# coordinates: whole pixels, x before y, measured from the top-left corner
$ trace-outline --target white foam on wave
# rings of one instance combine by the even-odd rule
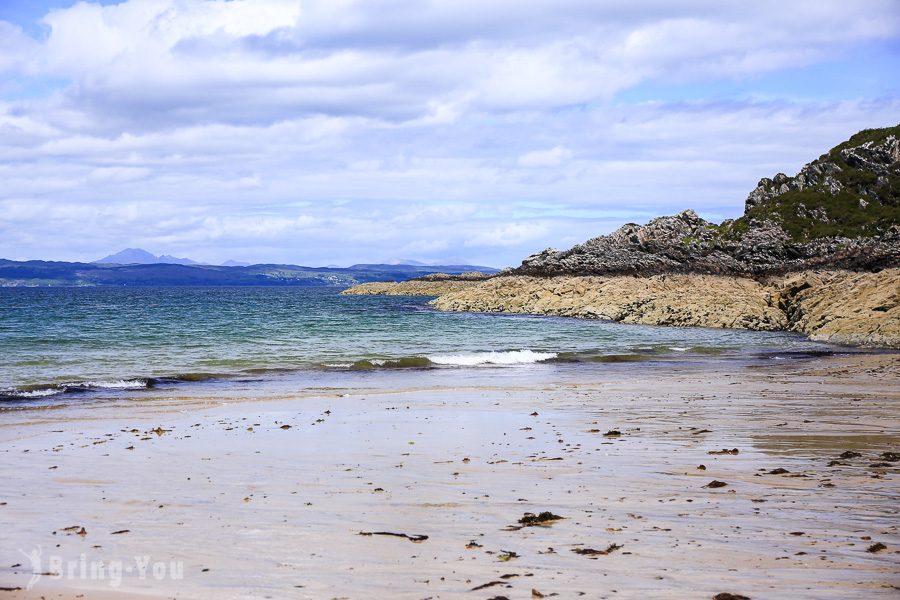
[[[84,381],[73,384],[81,387],[100,389],[141,389],[147,387],[147,381],[138,379],[139,380],[123,380],[101,381]]]
[[[504,365],[529,364],[548,360],[557,357],[557,353],[537,352],[530,350],[517,350],[501,352],[494,351],[454,354],[432,355],[426,357],[432,362],[439,365],[472,366],[485,364]]]
[[[0,392],[0,395],[11,396],[21,398],[36,398],[52,396],[62,393],[65,390],[48,388],[47,389],[27,390],[12,390],[4,392]]]
[[[669,347],[669,350],[680,352],[684,352],[690,349],[686,347],[682,347],[674,346],[673,347]]]
[[[64,393],[71,389],[99,389],[126,390],[143,389],[148,387],[148,381],[143,379],[135,379],[131,380],[123,379],[119,380],[80,381],[58,384],[52,387],[30,390],[18,390],[14,389],[0,390],[0,395],[25,399],[30,398],[40,398],[53,396]]]

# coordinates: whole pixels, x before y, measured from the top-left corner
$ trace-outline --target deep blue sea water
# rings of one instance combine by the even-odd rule
[[[337,288],[0,288],[0,395],[9,402],[19,398],[37,399],[74,391],[152,387],[157,381],[189,381],[246,376],[262,377],[287,371],[315,372],[318,382],[328,373],[395,368],[399,370],[496,368],[559,363],[583,365],[587,368],[653,361],[705,361],[792,356],[835,350],[793,334],[695,328],[673,328],[627,325],[608,322],[518,315],[444,313],[430,309],[427,298],[366,296],[342,296]]]

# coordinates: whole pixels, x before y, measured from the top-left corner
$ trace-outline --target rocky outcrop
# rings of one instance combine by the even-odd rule
[[[788,321],[788,329],[807,334],[811,339],[846,344],[900,348],[900,269],[888,269],[875,273],[821,271],[799,273],[773,281],[773,304],[783,310]]]
[[[526,275],[544,277],[564,275],[652,275],[666,273],[694,273],[748,276],[760,276],[820,268],[871,270],[900,266],[900,227],[894,225],[878,236],[853,238],[833,237],[819,238],[805,242],[795,242],[779,224],[773,221],[757,222],[738,238],[723,235],[721,226],[708,222],[689,210],[674,216],[658,218],[643,226],[628,224],[609,235],[594,238],[565,251],[549,249],[526,258],[519,267],[505,271],[505,275]]]
[[[487,279],[493,275],[478,271],[468,271],[458,274],[434,273],[425,275],[420,277],[414,278],[410,281],[481,281]]]
[[[647,277],[614,276],[610,277],[581,276],[546,278],[515,276],[494,278],[482,283],[444,295],[431,302],[439,310],[483,312],[505,312],[601,319],[637,324],[778,330],[787,328],[788,322],[784,312],[771,304],[769,291],[765,285],[751,279],[722,276],[687,274],[676,274]]]
[[[808,164],[794,178],[780,173],[771,178],[762,178],[745,203],[745,214],[760,208],[767,208],[784,203],[791,193],[807,190],[817,194],[835,196],[846,190],[860,198],[859,208],[865,209],[871,201],[884,205],[896,199],[898,190],[893,189],[890,179],[900,174],[900,141],[896,127],[883,130],[869,130],[861,132],[843,144]],[[807,214],[797,215],[819,219],[832,217],[824,206],[814,207],[804,207]],[[883,136],[878,132],[886,132]]]
[[[876,346],[900,347],[900,269],[889,269],[875,274],[849,271],[811,271],[761,281],[750,278],[696,274],[677,274],[646,277],[616,276],[607,277],[581,276],[548,278],[519,276],[498,277],[444,294],[430,303],[438,309],[451,311],[520,313],[601,319],[637,324],[798,331],[818,340]]]
[[[609,235],[596,237],[565,251],[549,249],[526,258],[519,267],[511,270],[509,274],[538,276],[636,274],[643,275],[680,272],[731,273],[740,266],[736,260],[714,247],[718,235],[713,225],[689,210],[675,216],[656,218],[646,225],[627,224]]]
[[[400,282],[377,282],[360,284],[346,289],[340,293],[347,295],[378,295],[401,296],[437,296],[464,288],[476,283],[489,279],[492,275],[478,271],[471,271],[458,274],[435,273]]]
[[[628,224],[608,235],[596,237],[565,251],[549,249],[531,256],[506,274],[540,276],[693,273],[750,276],[760,276],[820,268],[871,270],[900,266],[900,127],[864,131],[805,166],[794,178],[781,174],[761,180],[745,201],[745,216],[718,224],[708,222],[689,210],[676,215],[657,218],[644,225]]]
[[[343,293],[424,296],[438,296],[430,302],[436,309],[449,311],[518,313],[609,320],[633,324],[734,328],[766,331],[787,330],[806,334],[816,340],[865,346],[900,347],[900,269],[885,269],[874,274],[844,270],[807,271],[763,279],[705,274],[665,274],[648,277],[626,276],[563,276],[551,278],[523,276],[500,276],[481,281],[416,281],[364,284],[351,288]]]
[[[399,296],[438,296],[457,291],[476,284],[485,279],[443,279],[429,280],[424,278],[417,280],[411,280],[400,282],[376,282],[360,284],[346,289],[340,293],[347,295],[376,295]]]

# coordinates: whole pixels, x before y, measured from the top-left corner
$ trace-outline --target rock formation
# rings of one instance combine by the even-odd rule
[[[743,217],[714,225],[688,210],[674,216],[656,218],[645,225],[628,224],[609,235],[597,237],[563,251],[548,249],[526,258],[520,266],[483,281],[454,279],[357,286],[348,292],[440,296],[431,303],[440,310],[527,313],[601,319],[654,325],[695,326],[797,331],[819,340],[865,345],[900,347],[900,131],[900,127],[863,131],[807,165],[794,178],[782,174],[762,179],[746,200]]]
[[[481,280],[469,279],[465,280],[453,279],[440,279],[436,280],[419,279],[402,282],[376,282],[359,284],[344,290],[340,293],[347,295],[377,295],[400,296],[439,296],[466,288]]]
[[[875,270],[900,265],[900,127],[863,131],[805,166],[794,178],[782,174],[762,179],[745,202],[745,216],[714,225],[688,210],[674,216],[656,218],[646,225],[627,224],[611,234],[594,238],[565,251],[549,249],[526,258],[521,265],[504,274],[541,276],[634,274],[646,276],[663,273],[701,273],[757,276],[809,269],[833,268],[857,270]]]
[[[816,340],[867,346],[900,347],[900,269],[887,269],[874,273],[846,271],[809,271],[759,280],[743,277],[697,274],[666,274],[647,277],[621,276],[563,276],[550,278],[521,276],[503,276],[447,292],[431,302],[437,309],[451,311],[524,313],[610,320],[635,324],[735,328],[768,331],[785,330],[803,333]]]

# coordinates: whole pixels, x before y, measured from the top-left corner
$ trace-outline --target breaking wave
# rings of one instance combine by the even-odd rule
[[[43,398],[69,393],[96,390],[133,390],[146,388],[151,384],[149,379],[122,379],[118,380],[81,381],[37,386],[26,386],[19,388],[9,388],[0,390],[0,400],[23,400]]]
[[[43,389],[9,389],[0,391],[0,399],[21,399],[40,398],[52,396],[66,392],[64,388],[45,388]]]
[[[559,355],[554,352],[538,352],[530,350],[514,350],[512,351],[487,351],[447,354],[442,354],[411,356],[396,358],[363,359],[352,362],[344,362],[326,363],[322,365],[326,368],[361,370],[390,369],[423,369],[445,367],[462,367],[486,365],[517,365],[530,364],[553,360]]]
[[[130,380],[122,379],[124,380],[104,381],[86,381],[72,384],[72,386],[88,389],[139,389],[148,387],[148,380],[144,379],[138,379]]]
[[[452,354],[434,355],[427,357],[431,362],[438,365],[473,366],[486,364],[493,365],[512,365],[537,363],[557,358],[557,353],[547,352],[537,352],[530,350],[515,350],[513,351],[494,351]]]

